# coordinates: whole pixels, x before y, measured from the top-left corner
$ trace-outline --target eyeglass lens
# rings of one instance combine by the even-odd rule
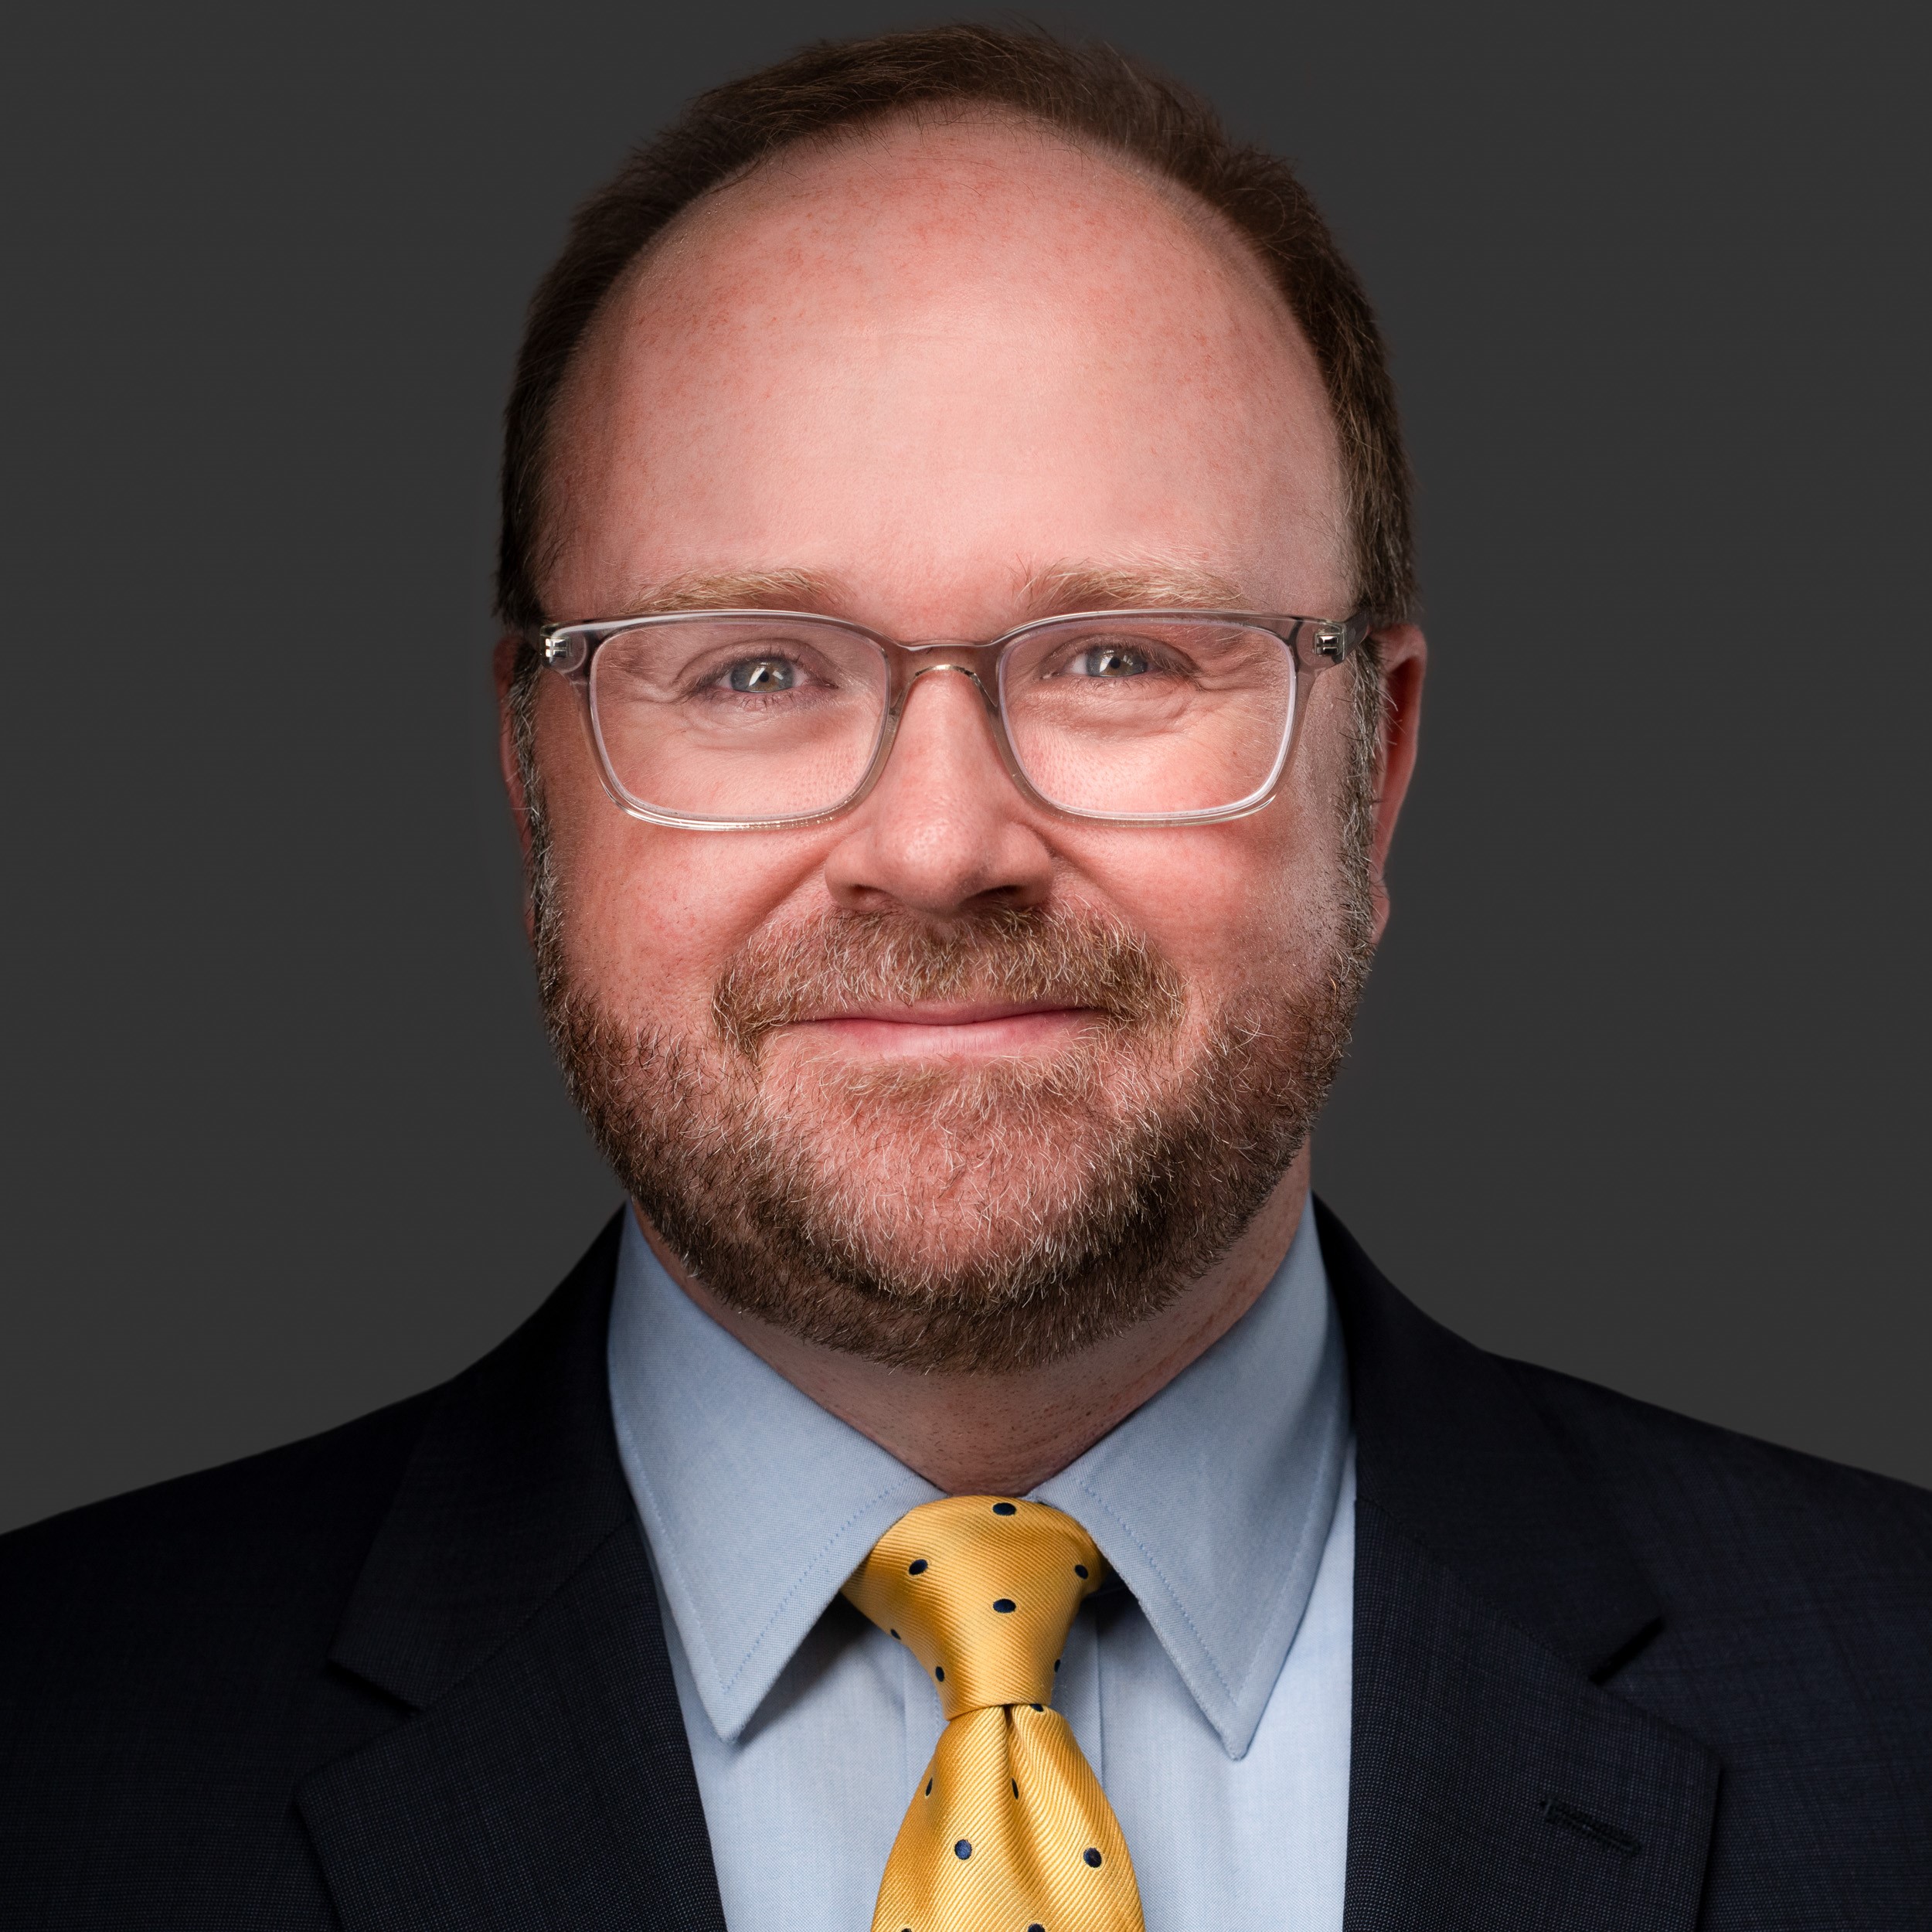
[[[829,621],[695,618],[642,625],[609,638],[591,661],[592,713],[611,775],[638,804],[704,819],[770,820],[831,811],[854,794],[869,770],[884,726],[890,688],[886,657],[869,637]],[[1218,811],[1256,795],[1274,778],[1292,724],[1295,670],[1289,648],[1273,632],[1224,621],[1180,617],[1050,624],[1025,634],[1004,658],[998,698],[1013,753],[1034,789],[1053,804],[1101,815],[1160,815]]]

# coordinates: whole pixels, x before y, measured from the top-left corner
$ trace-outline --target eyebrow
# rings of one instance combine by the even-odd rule
[[[1249,608],[1247,594],[1232,578],[1180,560],[1151,560],[1118,564],[1088,561],[1063,562],[1033,570],[1018,580],[1015,621],[1087,611],[1139,609],[1227,610]],[[747,570],[690,572],[632,590],[612,607],[623,617],[648,617],[717,610],[791,610],[832,617],[850,617],[855,600],[844,581],[830,573],[775,567]]]
[[[1022,587],[1021,603],[1032,616],[1044,616],[1088,610],[1144,608],[1223,610],[1249,608],[1248,595],[1235,581],[1215,571],[1179,560],[1154,560],[1121,566],[1089,562],[1063,563],[1033,573]]]
[[[793,610],[834,616],[845,614],[839,607],[849,600],[841,581],[828,574],[808,570],[776,569],[737,571],[685,573],[658,583],[637,587],[620,600],[619,612],[624,617],[659,616],[709,610]]]

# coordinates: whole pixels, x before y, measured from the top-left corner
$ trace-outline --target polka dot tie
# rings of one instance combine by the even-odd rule
[[[1133,1868],[1114,1813],[1064,1719],[1049,1707],[1056,1672],[1074,1612],[1107,1573],[1094,1542],[1072,1518],[1046,1505],[986,1497],[956,1497],[922,1505],[900,1519],[844,1587],[844,1594],[873,1622],[906,1645],[934,1682],[947,1723],[887,1860],[872,1921],[873,1932],[1142,1932],[1144,1921]]]

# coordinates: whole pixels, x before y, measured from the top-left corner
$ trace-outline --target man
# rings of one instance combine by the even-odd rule
[[[1400,439],[1372,315],[1287,169],[1227,143],[1199,106],[1106,53],[962,28],[817,49],[704,99],[587,207],[535,305],[509,418],[501,587],[505,776],[526,851],[541,995],[566,1077],[632,1203],[527,1327],[454,1383],[319,1439],[22,1532],[0,1557],[0,1920],[22,1926],[955,1927],[1899,1926],[1932,1920],[1932,1504],[1918,1492],[1750,1443],[1469,1349],[1406,1304],[1308,1193],[1309,1137],[1389,909],[1382,872],[1413,762],[1421,685]]]

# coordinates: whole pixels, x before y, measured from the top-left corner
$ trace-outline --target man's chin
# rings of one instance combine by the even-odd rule
[[[817,1148],[794,1168],[809,1190],[809,1206],[787,1213],[774,1238],[789,1234],[800,1257],[888,1300],[929,1298],[951,1302],[1025,1300],[1038,1295],[1046,1279],[1070,1256],[1112,1247],[1132,1207],[1114,1148],[1065,1135],[1051,1147],[988,1147],[984,1135],[900,1137],[886,1148],[835,1145]]]
[[[769,1069],[753,1104],[761,1138],[809,1159],[822,1185],[842,1189],[852,1175],[869,1170],[878,1182],[968,1190],[1016,1189],[991,1199],[1022,1206],[1039,1185],[1054,1193],[1053,1170],[1091,1174],[1112,1162],[1147,1121],[1178,1104],[1158,1069],[1117,1044],[1084,1042],[1065,1052],[960,1063],[947,1059],[815,1056],[784,1069]]]
[[[727,1306],[807,1341],[898,1367],[971,1373],[1008,1372],[1045,1366],[1131,1328],[1164,1308],[1235,1238],[1273,1176],[1219,1171],[1213,1201],[1202,1197],[1207,1148],[1179,1147],[1172,1116],[1096,1107],[1091,1093],[1015,1095],[1009,1077],[989,1080],[909,1077],[858,1097],[813,1086],[815,1107],[761,1109],[734,1162],[735,1197],[724,1212],[715,1188],[699,1200],[688,1170],[674,1180],[653,1162],[640,1202],[707,1292]]]

